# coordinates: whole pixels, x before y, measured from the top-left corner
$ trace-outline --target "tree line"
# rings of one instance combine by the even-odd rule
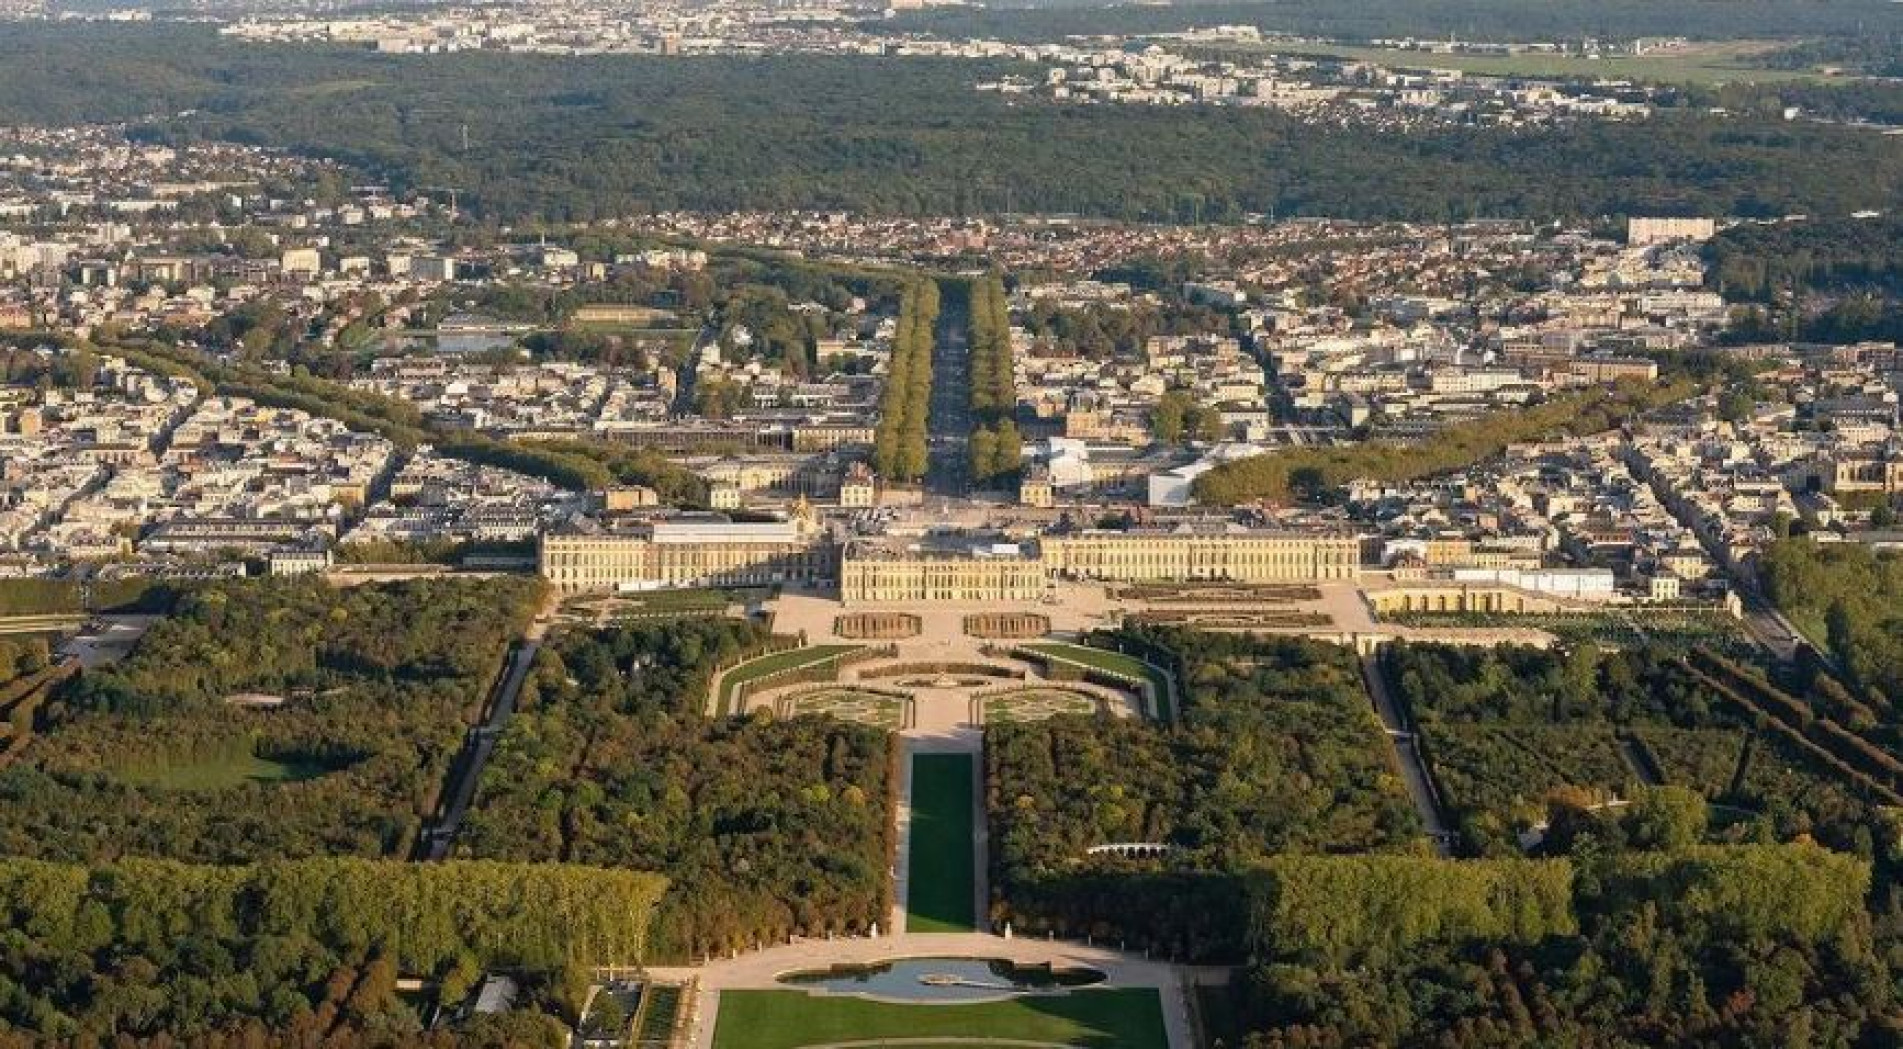
[[[891,483],[909,484],[920,481],[928,469],[927,430],[931,396],[934,331],[940,308],[940,286],[933,280],[921,278],[911,281],[902,296],[875,433],[873,463],[879,476]]]
[[[1733,300],[1770,303],[1777,293],[1874,290],[1903,296],[1903,216],[1856,218],[1823,216],[1794,221],[1737,225],[1714,236],[1702,250],[1711,267],[1709,280]]]
[[[1510,444],[1558,435],[1580,436],[1615,428],[1642,413],[1690,395],[1693,385],[1683,382],[1656,384],[1627,380],[1614,385],[1560,396],[1529,408],[1491,413],[1475,420],[1444,426],[1417,443],[1366,442],[1341,446],[1284,449],[1225,463],[1198,477],[1192,488],[1197,499],[1204,504],[1230,506],[1261,500],[1321,499],[1357,478],[1399,483],[1469,466],[1506,449]]]
[[[1715,116],[1689,106],[1640,123],[1592,121],[1542,129],[1471,126],[1385,130],[1312,124],[1296,116],[1243,107],[1185,109],[1028,102],[973,90],[974,83],[1032,71],[1021,63],[837,56],[677,58],[476,54],[385,56],[339,47],[256,48],[196,26],[21,26],[0,51],[0,77],[16,88],[0,101],[0,118],[11,123],[142,121],[140,137],[168,143],[210,139],[266,144],[339,159],[403,191],[454,185],[464,206],[487,218],[584,221],[666,210],[841,210],[892,215],[1067,213],[1158,221],[1240,221],[1251,213],[1438,221],[1480,216],[1559,219],[1638,214],[1832,215],[1892,205],[1903,182],[1903,144],[1863,130],[1784,121],[1755,113]],[[459,128],[470,127],[471,149],[462,149]]]
[[[969,398],[973,424],[968,452],[971,478],[977,486],[997,485],[1016,475],[1022,460],[1022,441],[1015,419],[1017,400],[1010,326],[1010,307],[1002,275],[995,272],[967,282],[968,343],[970,366]]]

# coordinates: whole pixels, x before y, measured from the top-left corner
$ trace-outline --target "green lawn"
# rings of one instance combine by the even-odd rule
[[[1027,650],[1074,664],[1108,672],[1127,678],[1149,682],[1157,693],[1158,719],[1166,723],[1174,720],[1175,716],[1171,683],[1167,674],[1137,658],[1110,650],[1059,642],[1046,642],[1022,646]]]
[[[884,1038],[998,1038],[1103,1049],[1168,1049],[1159,994],[1149,989],[1076,990],[1064,995],[1019,997],[1008,1001],[958,1004],[909,1004],[878,1002],[861,998],[813,996],[798,991],[732,990],[720,992],[713,1049],[787,1049]],[[962,1049],[984,1044],[963,1041]]]
[[[958,932],[974,930],[974,763],[968,755],[919,754],[913,757],[907,932]]]
[[[333,770],[317,762],[284,762],[261,757],[246,749],[230,753],[182,758],[174,762],[154,762],[126,768],[120,774],[121,779],[134,785],[181,791],[206,791],[226,789],[248,783],[291,782],[315,778]]]
[[[725,714],[732,711],[735,690],[739,685],[774,673],[816,665],[860,647],[855,645],[817,645],[789,649],[767,655],[736,667],[723,676],[720,689],[719,712]]]
[[[1406,68],[1456,69],[1476,75],[1515,76],[1556,79],[1617,79],[1656,83],[1762,83],[1816,80],[1822,77],[1817,71],[1772,69],[1751,64],[1754,57],[1767,49],[1761,42],[1739,41],[1701,45],[1676,54],[1596,59],[1573,56],[1527,53],[1508,56],[1453,54],[1317,43],[1292,44],[1287,50]]]

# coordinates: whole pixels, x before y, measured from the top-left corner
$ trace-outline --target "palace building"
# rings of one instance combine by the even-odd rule
[[[840,596],[843,603],[884,602],[1026,602],[1042,598],[1048,578],[1042,559],[1015,543],[978,545],[918,544],[903,546],[872,540],[857,540],[847,545],[842,562]]]
[[[613,523],[586,521],[544,534],[539,545],[540,573],[562,591],[761,585],[830,586],[838,579],[839,549],[805,510],[786,521],[736,522],[719,515],[695,515]]]
[[[1269,531],[1226,525],[1049,534],[1034,542],[1006,542],[984,537],[854,538],[841,543],[821,527],[803,501],[789,521],[737,522],[716,513],[628,520],[583,520],[543,535],[540,547],[541,574],[563,591],[775,584],[838,591],[844,603],[923,602],[1022,602],[1042,600],[1051,580],[1170,582],[1307,583],[1357,579],[1360,543],[1352,534]]]
[[[1041,556],[1047,572],[1058,578],[1130,582],[1157,581],[1225,581],[1251,583],[1351,581],[1356,578],[1360,560],[1359,540],[1351,534],[1317,534],[1246,529],[1235,524],[1121,531],[1093,531],[1044,537]]]

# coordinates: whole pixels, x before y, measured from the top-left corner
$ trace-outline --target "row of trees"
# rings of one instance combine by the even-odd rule
[[[0,580],[0,615],[10,616],[84,613],[89,612],[159,612],[168,609],[178,593],[175,588],[141,577],[90,580],[27,578]]]
[[[597,490],[617,482],[653,486],[667,500],[689,505],[705,502],[705,486],[693,473],[652,452],[599,441],[509,441],[467,430],[443,428],[427,422],[413,404],[307,374],[280,375],[260,368],[224,365],[205,354],[148,340],[120,340],[107,347],[137,365],[166,374],[182,374],[194,378],[205,389],[341,421],[354,429],[379,434],[406,451],[428,443],[444,455],[536,476],[571,490]]]
[[[525,626],[541,593],[537,580],[437,580],[337,589],[316,580],[271,579],[212,584],[182,598],[174,614],[155,624],[130,656],[116,665],[86,670],[66,682],[38,712],[35,738],[20,760],[0,772],[0,852],[76,863],[137,855],[219,863],[322,855],[402,856],[431,813],[464,734],[490,689],[510,640]],[[284,705],[267,711],[228,702],[243,692],[281,696]]]
[[[577,979],[591,966],[636,964],[645,957],[648,926],[665,884],[657,875],[571,866],[461,862],[425,865],[345,859],[314,859],[243,866],[210,866],[132,859],[91,866],[0,860],[0,909],[10,933],[0,948],[0,1031],[12,1026],[46,1039],[171,1036],[182,1041],[266,1029],[272,1044],[303,1041],[301,1036],[356,1035],[373,1029],[420,1039],[420,1016],[396,994],[399,975],[434,980],[439,998],[453,1008],[486,970],[505,968],[528,974],[536,998],[573,1015]],[[547,1030],[531,1022],[524,1034]]]
[[[802,935],[861,933],[883,920],[890,904],[891,808],[895,755],[886,732],[827,718],[710,719],[702,712],[712,670],[764,649],[770,637],[756,624],[720,619],[685,619],[566,634],[544,649],[522,693],[522,703],[486,772],[458,847],[467,855],[512,860],[548,860],[659,871],[671,881],[653,931],[658,955],[679,961]]]
[[[1226,463],[1198,477],[1193,485],[1196,498],[1205,504],[1231,506],[1256,500],[1283,501],[1322,498],[1348,482],[1360,478],[1394,482],[1407,481],[1471,465],[1505,449],[1510,444],[1557,434],[1582,435],[1611,429],[1645,411],[1687,396],[1693,391],[1689,383],[1652,384],[1628,380],[1615,386],[1566,395],[1523,410],[1500,412],[1442,428],[1421,442],[1410,444],[1375,442],[1339,446],[1282,450]]]
[[[1015,422],[1017,400],[1010,326],[1010,307],[1002,275],[995,272],[968,282],[968,333],[970,372],[969,400],[973,427],[969,448],[971,478],[976,485],[989,485],[1004,481],[1018,473],[1022,457],[1022,440]]]
[[[934,330],[940,307],[939,285],[934,281],[922,278],[912,281],[903,292],[874,442],[874,468],[887,482],[914,483],[922,479],[928,468],[927,431],[931,395]]]

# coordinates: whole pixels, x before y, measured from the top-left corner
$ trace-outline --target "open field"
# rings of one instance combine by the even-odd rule
[[[799,991],[731,990],[721,992],[713,1049],[794,1049],[882,1039],[904,1039],[915,1049],[921,1044],[910,1040],[943,1037],[966,1049],[987,1044],[985,1039],[1104,1049],[1168,1049],[1159,995],[1150,989],[1077,990],[1064,995],[1019,997],[1008,1001],[954,1004],[913,1004],[878,1002],[859,998],[811,996]]]
[[[1749,59],[1776,46],[1752,41],[1695,44],[1676,52],[1649,56],[1594,59],[1566,55],[1522,54],[1506,56],[1452,54],[1319,43],[1290,45],[1275,49],[1411,68],[1455,69],[1476,75],[1574,79],[1603,79],[1702,84],[1749,82],[1782,82],[1823,79],[1816,71],[1769,69],[1748,64]]]
[[[975,775],[974,761],[966,754],[919,754],[913,758],[909,888],[906,921],[907,932],[961,932],[974,930],[973,779]]]
[[[227,753],[184,757],[176,762],[142,764],[126,768],[118,778],[137,786],[183,791],[222,790],[250,783],[271,783],[294,782],[315,778],[333,770],[318,762],[304,761],[280,761],[260,756],[245,746]]]

